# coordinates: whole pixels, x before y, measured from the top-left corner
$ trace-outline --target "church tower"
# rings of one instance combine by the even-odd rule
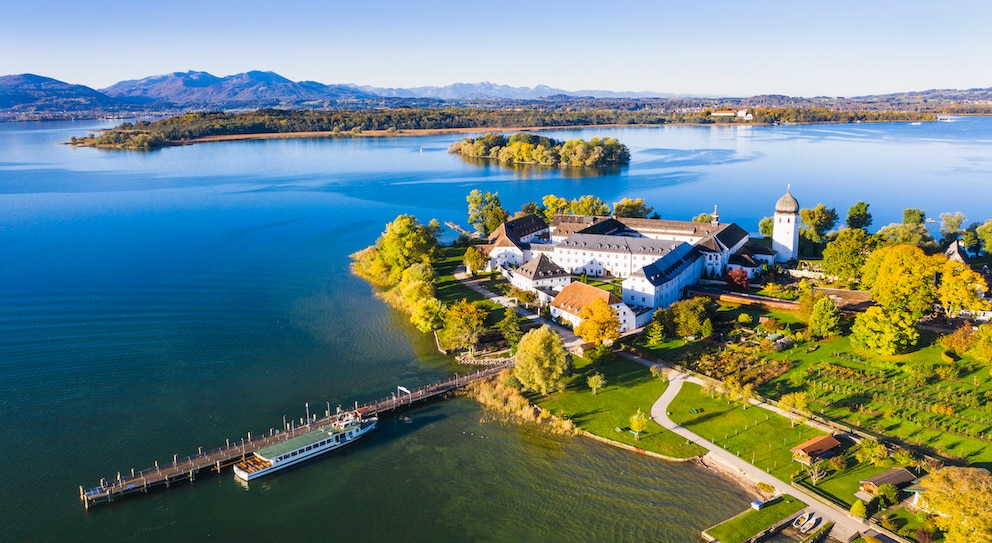
[[[773,235],[772,240],[772,248],[776,253],[776,262],[784,262],[798,258],[800,209],[798,201],[791,195],[790,188],[777,202],[775,206]]]

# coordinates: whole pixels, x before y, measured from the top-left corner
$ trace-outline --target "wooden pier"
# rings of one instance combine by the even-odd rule
[[[307,423],[297,427],[291,424],[279,431],[270,430],[268,434],[253,437],[251,433],[233,444],[229,439],[224,446],[205,451],[201,447],[196,454],[181,458],[176,455],[171,463],[161,464],[156,461],[154,466],[137,472],[133,469],[126,473],[118,472],[113,479],[101,479],[99,486],[89,488],[79,487],[80,497],[87,509],[93,505],[112,502],[121,497],[138,493],[147,493],[149,489],[161,486],[169,487],[176,483],[188,481],[193,482],[200,471],[206,469],[219,473],[225,468],[241,461],[256,451],[289,438],[330,425],[346,413],[334,413],[319,419],[314,414]],[[451,392],[473,382],[496,374],[512,365],[512,360],[484,368],[472,373],[456,376],[450,379],[359,406],[354,409],[363,416],[380,416],[401,411],[434,399],[441,399]]]
[[[444,224],[449,228],[472,239],[480,239],[481,235],[477,232],[469,231],[463,228],[459,225],[450,221],[446,221]]]

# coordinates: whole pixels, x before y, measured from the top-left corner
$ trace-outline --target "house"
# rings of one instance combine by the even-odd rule
[[[833,456],[836,450],[841,444],[837,439],[832,436],[828,435],[813,438],[791,449],[794,461],[809,465],[823,459]]]
[[[761,273],[763,265],[774,266],[776,253],[769,248],[749,241],[740,250],[729,256],[727,270],[742,269],[747,273],[749,278],[754,278]]]
[[[944,253],[948,260],[955,261],[964,264],[968,264],[968,258],[967,253],[961,240],[956,240],[951,243]]]
[[[859,481],[859,492],[855,493],[855,496],[864,501],[869,502],[873,497],[877,496],[879,487],[886,484],[890,484],[901,490],[911,484],[918,477],[905,468],[893,468],[869,478],[865,480]]]
[[[548,292],[558,293],[571,282],[571,276],[569,272],[559,266],[546,255],[542,253],[528,262],[517,268],[508,271],[508,277],[512,285],[521,290],[529,291],[537,293],[542,303],[549,303],[554,295],[549,296]]]
[[[582,309],[597,300],[602,300],[617,312],[620,323],[620,332],[623,333],[636,328],[636,317],[633,311],[612,293],[581,282],[573,282],[564,287],[551,302],[551,314],[553,318],[557,318],[570,323],[574,327],[579,325],[583,320],[578,316]]]
[[[487,270],[491,271],[502,265],[519,266],[531,259],[530,248],[531,242],[538,242],[547,239],[549,232],[548,225],[540,218],[533,214],[528,214],[521,217],[507,221],[500,225],[490,236],[487,243],[477,247],[489,258],[489,266]]]

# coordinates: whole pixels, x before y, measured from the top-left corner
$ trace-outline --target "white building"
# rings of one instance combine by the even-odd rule
[[[582,309],[597,300],[602,300],[617,312],[620,323],[620,332],[623,333],[636,328],[636,317],[633,311],[616,296],[602,289],[579,282],[572,282],[557,295],[551,303],[551,313],[553,318],[559,318],[572,324],[573,327],[578,326],[583,320],[578,316]]]
[[[541,304],[549,304],[556,294],[571,283],[571,274],[556,264],[544,254],[541,254],[518,268],[507,270],[505,274],[513,286],[521,290],[535,292],[538,296]]]
[[[685,287],[695,284],[701,278],[704,262],[698,249],[686,243],[680,243],[671,252],[661,259],[637,270],[623,281],[623,300],[627,305],[654,308],[666,308],[682,298]]]
[[[784,262],[798,258],[799,241],[800,211],[799,203],[791,194],[790,189],[777,201],[773,218],[774,222],[772,241],[772,248],[776,253],[776,262]]]
[[[681,243],[679,242],[638,237],[577,233],[555,245],[551,256],[555,263],[571,273],[584,274],[594,277],[612,277],[625,278],[635,271],[658,260]]]
[[[489,259],[489,272],[501,266],[520,266],[531,259],[530,246],[532,242],[547,240],[549,232],[547,224],[540,218],[533,214],[529,214],[522,217],[504,222],[490,236],[487,244],[477,246]]]

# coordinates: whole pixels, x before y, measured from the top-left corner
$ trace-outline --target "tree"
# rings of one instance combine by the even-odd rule
[[[992,219],[990,219],[976,228],[976,233],[983,242],[984,244],[983,248],[986,253],[992,253]]]
[[[577,215],[606,216],[610,216],[610,208],[604,201],[597,197],[590,195],[584,195],[574,200],[570,204],[570,210],[572,214]]]
[[[485,328],[485,322],[488,312],[480,306],[463,299],[448,308],[445,319],[445,329],[446,335],[457,347],[466,348],[474,355],[474,348],[480,334]]]
[[[697,297],[675,302],[670,308],[673,322],[676,334],[682,337],[701,334],[705,320],[709,319],[709,314],[710,302],[705,298]]]
[[[498,228],[509,216],[500,203],[498,193],[482,192],[474,188],[466,198],[468,205],[468,222],[480,232],[483,236],[487,236]]]
[[[801,220],[800,233],[810,240],[816,243],[821,243],[825,238],[826,233],[837,224],[838,218],[835,208],[826,208],[822,203],[813,208],[800,209],[800,216]]]
[[[807,330],[811,338],[816,339],[831,337],[838,334],[840,330],[840,312],[829,298],[824,297],[817,301],[813,308],[809,321]]]
[[[650,347],[655,347],[659,346],[666,341],[667,338],[665,328],[659,321],[652,319],[652,320],[645,329],[645,335],[647,343]]]
[[[524,215],[533,214],[543,218],[544,214],[545,208],[540,205],[533,200],[531,200],[523,205],[520,212]]]
[[[750,400],[754,398],[754,391],[752,383],[742,383],[736,375],[730,375],[723,379],[722,385],[724,394],[727,398],[728,402],[739,402],[745,411],[750,404]]]
[[[464,254],[463,261],[466,268],[470,275],[475,275],[486,268],[487,260],[485,256],[481,251],[474,247],[468,247]]]
[[[629,420],[631,432],[634,432],[635,440],[639,440],[640,435],[647,427],[648,417],[638,408],[636,412],[632,415]]]
[[[932,310],[932,305],[936,298],[936,291],[934,280],[940,261],[930,257],[917,247],[905,245],[880,248],[870,255],[863,269],[863,282],[870,287],[874,301],[891,311],[909,312],[915,321]]]
[[[824,461],[820,460],[812,463],[806,467],[806,471],[813,485],[816,486],[820,480],[822,480],[828,473],[824,466]]]
[[[542,197],[542,202],[544,210],[544,221],[550,224],[556,215],[562,215],[570,213],[570,203],[564,198],[558,197],[552,194]]]
[[[992,363],[992,324],[982,324],[974,334],[974,342],[970,352],[976,358],[986,363]]]
[[[645,204],[643,198],[632,199],[624,198],[620,201],[614,203],[613,216],[619,218],[623,217],[628,218],[646,218],[652,213],[653,209]]]
[[[925,221],[926,217],[924,210],[913,208],[908,208],[903,210],[903,215],[902,224],[911,225],[923,225]]]
[[[446,314],[446,310],[441,301],[436,298],[432,297],[431,298],[422,300],[413,307],[413,311],[410,317],[410,322],[415,325],[418,330],[425,333],[440,329],[444,326]]]
[[[864,501],[856,499],[855,503],[851,506],[850,511],[851,515],[855,517],[863,519],[867,518],[867,507]]]
[[[869,463],[876,466],[882,465],[888,457],[888,453],[884,445],[873,439],[863,439],[858,450],[856,451],[855,456],[860,463]]]
[[[960,212],[949,213],[945,212],[939,214],[940,222],[940,232],[942,233],[944,242],[948,243],[957,239],[961,231],[961,227],[965,220],[964,214]]]
[[[416,263],[430,264],[436,256],[438,246],[437,237],[441,227],[434,219],[426,225],[421,224],[411,215],[401,215],[386,225],[386,230],[377,238],[376,245],[351,256],[356,260],[354,269],[361,275],[380,285],[393,286],[400,282],[404,270]]]
[[[899,501],[898,496],[899,492],[897,487],[892,484],[883,484],[878,487],[876,494],[879,499],[879,503],[882,508],[897,504]]]
[[[620,323],[617,311],[611,307],[602,299],[597,299],[581,309],[578,315],[581,321],[574,331],[576,335],[580,336],[586,343],[610,343],[619,338]]]
[[[992,474],[981,468],[944,467],[931,473],[921,481],[925,491],[925,498],[929,508],[937,514],[934,518],[938,526],[945,531],[945,543],[963,543],[979,541],[992,541]]]
[[[759,231],[762,236],[766,238],[772,238],[774,231],[774,217],[765,217],[760,220],[759,225]]]
[[[955,316],[958,311],[963,310],[975,311],[988,309],[990,304],[981,297],[988,291],[988,286],[982,276],[963,263],[945,258],[941,270],[941,277],[939,286],[937,290],[937,298],[944,310],[951,316]]]
[[[507,308],[504,317],[499,323],[498,328],[510,345],[511,353],[515,353],[518,345],[523,335],[520,325],[520,316],[516,309],[512,308]]]
[[[594,395],[598,394],[597,393],[598,389],[605,387],[607,383],[605,376],[598,372],[596,372],[589,376],[586,381],[587,386],[591,389]]]
[[[822,268],[825,273],[836,277],[842,281],[850,283],[860,281],[864,265],[868,257],[877,246],[876,238],[868,234],[862,229],[849,229],[840,230],[836,238],[828,243],[824,249],[823,254]]]
[[[888,311],[878,306],[872,306],[856,317],[851,329],[853,342],[857,346],[871,350],[883,356],[891,355],[902,352],[911,346],[915,345],[919,338],[919,333],[914,326],[915,320],[907,311],[894,310]]]
[[[964,246],[965,250],[977,256],[980,252],[982,248],[982,244],[981,239],[976,230],[982,225],[979,223],[972,223],[961,232],[961,241]]]
[[[889,246],[906,244],[915,246],[928,251],[937,249],[937,245],[926,226],[922,224],[891,224],[880,229],[875,235],[879,244]]]
[[[866,230],[872,223],[872,215],[868,212],[869,204],[860,201],[849,208],[846,221],[846,226],[850,229],[859,229]]]
[[[692,218],[692,222],[703,223],[708,223],[712,222],[712,215],[704,212]]]
[[[791,425],[793,428],[797,422],[799,422],[809,414],[808,407],[808,396],[806,392],[795,392],[782,395],[778,407],[790,415]],[[797,413],[799,416],[792,416]]]
[[[564,377],[569,369],[568,355],[561,337],[549,325],[544,325],[539,328],[527,332],[519,342],[513,372],[524,388],[545,395],[553,391],[561,390],[564,386]]]
[[[746,270],[742,268],[734,268],[727,271],[727,282],[737,290],[742,291],[747,291],[749,278]]]

